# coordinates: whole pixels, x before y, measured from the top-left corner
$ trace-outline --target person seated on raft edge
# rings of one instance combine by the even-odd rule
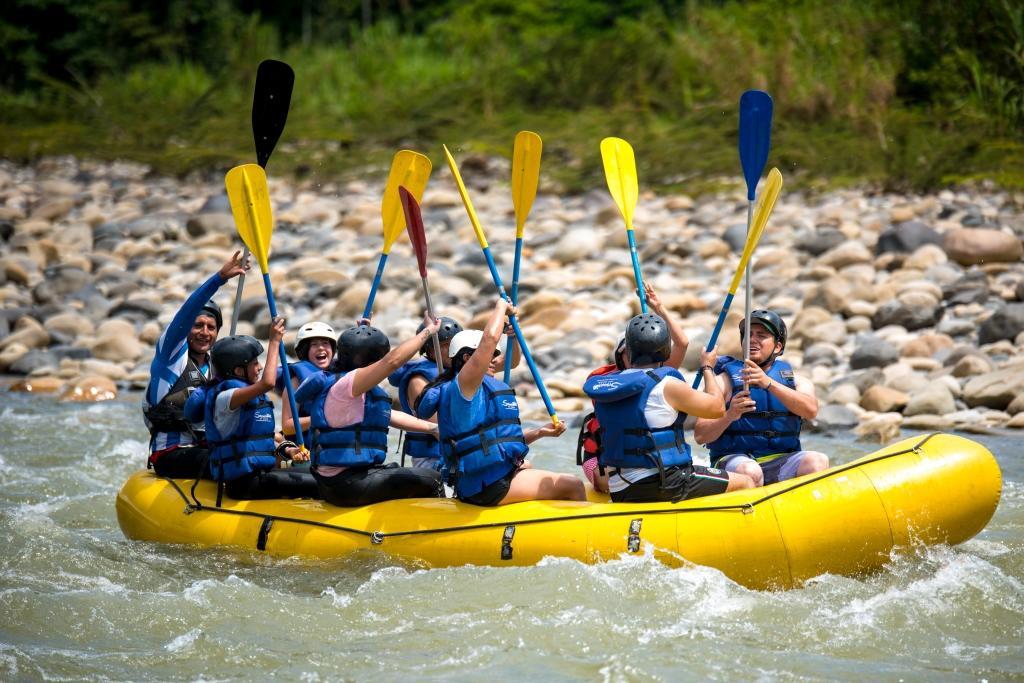
[[[577,464],[582,466],[584,474],[596,491],[608,493],[608,473],[599,465],[598,458],[601,446],[600,425],[595,413],[591,412],[583,418],[577,445]],[[690,343],[688,337],[676,318],[670,315],[650,283],[644,282],[646,296],[650,309],[665,320],[668,325],[672,343],[672,352],[665,364],[669,368],[679,369]],[[626,369],[623,359],[623,352],[625,348],[625,336],[619,342],[613,354],[613,363],[596,368],[589,374],[588,378],[607,374]]]
[[[496,354],[506,314],[515,310],[506,299],[499,299],[483,331],[465,330],[452,339],[450,349],[451,367],[437,380],[440,388],[436,407],[442,456],[442,474],[454,487],[455,495],[460,501],[482,506],[495,506],[530,500],[586,500],[583,482],[571,475],[536,469],[523,464],[528,451],[527,440],[519,421],[519,409],[512,388],[491,375],[498,370]],[[536,431],[533,439],[564,431],[564,425],[559,428],[553,426]]]
[[[231,336],[216,342],[211,351],[211,360],[219,382],[215,385],[193,393],[186,403],[185,411],[190,420],[203,414],[210,448],[209,467],[214,479],[225,486],[224,491],[229,498],[245,500],[297,497],[315,497],[317,491],[315,481],[307,474],[277,471],[284,460],[304,460],[308,457],[291,441],[275,445],[275,421],[273,405],[264,395],[274,389],[280,344],[285,332],[285,320],[280,317],[271,322],[265,368],[258,359],[265,349],[259,341],[248,335]]]
[[[429,336],[419,351],[423,358],[408,361],[388,376],[389,383],[397,389],[400,406],[403,412],[412,415],[417,415],[414,407],[418,402],[425,388],[438,377],[437,364],[432,340]],[[404,435],[404,442],[402,446],[402,462],[409,455],[413,467],[422,467],[440,471],[440,450],[435,433],[409,432]],[[463,328],[457,321],[448,317],[441,317],[437,334],[439,342],[443,367],[450,367],[450,360],[448,354],[450,342]],[[416,331],[418,335],[425,330],[425,322],[421,322]]]
[[[811,381],[794,373],[790,363],[777,359],[784,351],[788,334],[786,324],[776,312],[768,310],[755,310],[751,316],[749,361],[723,356],[715,367],[716,381],[723,389],[728,409],[724,416],[714,419],[697,419],[694,432],[697,442],[708,446],[713,466],[747,475],[759,486],[825,470],[830,464],[825,453],[802,450],[799,438],[803,419],[814,419],[818,410],[815,388]],[[744,321],[740,321],[741,340],[744,332]],[[750,391],[743,391],[744,382],[748,383]]]
[[[414,355],[440,324],[439,320],[429,321],[415,337],[391,349],[388,337],[377,328],[364,323],[350,327],[339,336],[334,368],[338,374],[320,372],[305,379],[296,393],[296,401],[304,404],[311,416],[311,472],[316,479],[324,499],[333,504],[347,507],[362,506],[393,499],[443,497],[443,488],[439,473],[425,468],[400,467],[397,463],[383,464],[387,454],[388,425],[409,431],[436,433],[437,425],[399,411],[392,411],[390,398],[378,384]]]
[[[210,351],[224,322],[221,311],[212,298],[227,281],[249,270],[250,260],[243,261],[240,251],[236,251],[223,266],[189,296],[158,339],[150,369],[150,378],[143,403],[143,415],[150,434],[150,453],[147,464],[158,476],[173,478],[210,477],[206,464],[209,454],[205,440],[202,416],[192,423],[184,417],[184,405],[192,391],[211,384]]]
[[[709,418],[721,417],[725,412],[721,388],[715,383],[712,368],[717,356],[716,351],[702,351],[702,363],[705,368],[705,393],[693,390],[676,369],[663,366],[671,354],[671,339],[666,321],[655,313],[632,317],[626,328],[623,356],[625,370],[591,378],[585,382],[584,391],[594,400],[602,442],[599,465],[611,469],[608,485],[613,502],[672,502],[753,487],[751,479],[744,475],[693,465],[683,426],[687,414]]]
[[[297,389],[305,379],[312,375],[329,369],[335,358],[337,349],[336,333],[329,324],[318,321],[311,321],[301,326],[296,337],[295,354],[299,361],[288,364],[293,387]],[[295,422],[292,417],[290,404],[286,397],[282,369],[278,368],[275,387],[277,392],[286,399],[282,401],[282,432],[287,439],[295,435]],[[303,442],[308,446],[311,442],[311,435],[310,431],[311,419],[308,412],[303,405],[298,405],[300,424],[303,431]],[[297,468],[309,470],[308,461]]]

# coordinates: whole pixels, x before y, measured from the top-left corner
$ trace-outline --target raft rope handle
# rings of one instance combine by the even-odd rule
[[[767,495],[757,500],[739,504],[676,509],[629,510],[511,521],[504,521],[453,527],[448,527],[390,532],[370,531],[328,523],[290,517],[199,505],[192,505],[174,480],[161,477],[170,483],[192,512],[199,510],[309,525],[368,537],[374,545],[380,545],[386,538],[477,530],[491,528],[614,517],[644,515],[674,514],[697,512],[738,511],[749,515],[754,507],[784,493],[807,486],[858,467],[911,453],[919,453],[924,444],[938,433],[932,433],[910,448],[882,455],[865,462],[858,461],[824,471],[821,475]]]

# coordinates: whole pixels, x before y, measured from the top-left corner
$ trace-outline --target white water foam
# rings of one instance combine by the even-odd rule
[[[178,636],[164,646],[164,649],[169,652],[180,652],[189,649],[202,634],[202,630],[198,628],[194,628],[186,633]]]

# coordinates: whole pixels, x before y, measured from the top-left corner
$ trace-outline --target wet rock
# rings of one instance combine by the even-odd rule
[[[15,325],[14,332],[0,340],[0,351],[10,345],[17,343],[31,349],[44,347],[50,344],[50,337],[43,326],[31,316],[21,316]]]
[[[919,221],[910,220],[894,226],[882,232],[879,236],[875,246],[875,254],[881,254],[894,252],[899,253],[912,253],[924,245],[931,244],[940,246],[943,242],[942,236],[931,227]]]
[[[929,383],[924,389],[913,392],[903,411],[904,416],[924,414],[930,414],[941,415],[955,411],[954,397],[946,386],[937,382]]]
[[[186,231],[192,238],[201,237],[210,234],[234,234],[235,230],[235,224],[231,213],[200,213],[200,214],[190,217],[186,223]]]
[[[860,423],[854,430],[859,440],[884,444],[892,441],[899,437],[902,417],[899,413],[870,414],[863,416]]]
[[[841,349],[834,344],[819,342],[811,345],[804,350],[803,363],[806,367],[817,364],[834,365],[839,361],[842,355]]]
[[[944,300],[950,305],[977,303],[984,303],[988,298],[990,293],[987,275],[981,270],[972,270],[962,276],[957,280],[943,287],[942,292]]]
[[[50,367],[56,367],[59,363],[59,359],[57,355],[48,349],[34,349],[21,356],[8,366],[8,371],[13,374],[28,375],[39,368]]]
[[[900,349],[901,356],[906,357],[918,356],[919,357],[931,357],[941,349],[948,348],[952,348],[954,344],[953,340],[948,335],[940,334],[927,334],[905,343]]]
[[[865,245],[860,242],[854,241],[849,241],[828,251],[818,258],[818,264],[832,267],[838,270],[847,266],[858,264],[868,264],[872,263],[873,259],[871,254]]]
[[[23,344],[15,342],[7,346],[0,353],[0,370],[7,371],[10,366],[29,353],[30,349]]]
[[[1005,410],[1009,415],[1015,415],[1024,412],[1024,392],[1012,400]]]
[[[1024,412],[1015,415],[1004,425],[1006,428],[1017,429],[1024,429]]]
[[[60,391],[64,387],[65,381],[57,377],[47,376],[49,377],[38,377],[26,378],[12,384],[9,390],[13,392],[38,393],[55,393]]]
[[[198,214],[221,214],[230,216],[232,212],[229,199],[226,193],[220,193],[208,197],[200,209]]]
[[[905,416],[903,421],[902,426],[908,429],[913,429],[925,431],[944,431],[954,428],[954,422],[944,415],[928,414],[916,414],[918,415]]]
[[[1024,254],[1024,248],[1019,238],[1011,233],[989,229],[965,229],[961,228],[947,232],[944,237],[944,249],[949,257],[962,265],[968,265],[998,262],[1018,262]]]
[[[1024,367],[1011,367],[1000,369],[969,379],[963,388],[963,401],[972,408],[981,406],[1001,410],[1007,407],[1018,396],[1024,393]]]
[[[1013,303],[1005,305],[998,309],[979,326],[978,337],[979,344],[986,344],[1005,339],[1012,340],[1024,330],[1024,303]]]
[[[845,382],[836,386],[827,396],[827,402],[835,404],[843,404],[852,403],[859,404],[861,393],[855,384]]]
[[[944,317],[936,327],[936,332],[948,335],[952,337],[960,337],[971,334],[976,330],[977,326],[973,321],[959,318]]]
[[[892,344],[873,335],[869,335],[860,339],[850,358],[850,369],[861,369],[875,367],[883,367],[897,361],[899,357],[899,350]]]
[[[82,315],[72,312],[65,312],[46,318],[43,325],[48,332],[64,334],[73,338],[84,335],[89,335],[93,333],[95,328],[91,320]]]
[[[722,237],[723,239],[735,253],[741,253],[745,245],[747,236],[747,227],[745,223],[731,224],[725,231]]]
[[[899,300],[893,300],[885,303],[880,306],[872,317],[872,324],[875,330],[890,325],[898,325],[910,331],[934,326],[941,320],[944,310],[940,305],[928,306],[914,306]]]
[[[910,397],[904,392],[881,385],[874,385],[864,392],[859,403],[866,410],[877,412],[892,412],[900,410],[908,404]]]
[[[915,269],[925,271],[940,266],[948,262],[948,258],[941,246],[933,244],[926,244],[915,250],[904,262],[903,267],[907,269]]]
[[[115,305],[109,312],[107,316],[114,317],[123,317],[138,323],[143,323],[158,317],[163,307],[160,304],[149,300],[138,298],[132,298]]]
[[[82,361],[79,366],[80,372],[84,374],[93,375],[97,375],[118,381],[126,378],[127,374],[126,370],[120,365],[113,362],[90,358]]]
[[[75,402],[95,402],[111,400],[117,398],[117,389],[115,384],[111,379],[97,375],[84,375],[69,381],[65,386],[60,396],[60,400]]]

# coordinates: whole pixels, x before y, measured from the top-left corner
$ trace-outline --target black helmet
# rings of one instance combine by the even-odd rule
[[[437,333],[439,343],[444,343],[450,341],[455,335],[463,330],[462,326],[452,318],[444,316],[440,318],[441,323]],[[420,353],[424,354],[433,349],[432,342],[429,338],[420,349]],[[419,335],[426,327],[425,323],[421,322],[416,331]]]
[[[371,365],[385,356],[390,350],[390,342],[387,336],[378,328],[368,325],[359,325],[348,328],[337,339],[337,356],[336,361],[338,370],[345,372]]]
[[[788,334],[787,326],[782,318],[776,312],[769,310],[760,309],[752,311],[750,321],[751,327],[755,324],[760,324],[766,328],[773,336],[777,342],[781,342],[782,348],[780,355],[784,350],[786,345]],[[741,338],[743,338],[745,324],[744,320],[740,320],[739,327]]]
[[[215,319],[216,328],[219,330],[223,324],[223,316],[220,307],[211,299],[204,304],[199,315],[207,315]]]
[[[625,345],[629,352],[630,358],[630,363],[633,367],[666,361],[671,354],[671,338],[667,323],[658,315],[651,313],[634,316],[627,325],[625,336]]]
[[[237,335],[218,340],[211,349],[211,361],[217,375],[223,378],[229,378],[233,376],[233,372],[237,367],[246,365],[253,360],[257,358],[264,352],[264,348],[259,341],[249,335]]]

